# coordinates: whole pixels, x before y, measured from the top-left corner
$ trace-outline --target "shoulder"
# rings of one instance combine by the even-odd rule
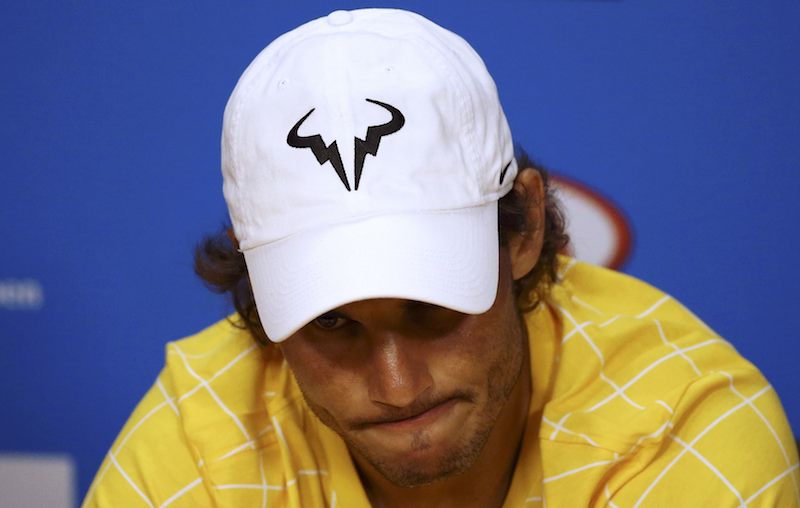
[[[583,263],[564,260],[562,281],[554,287],[549,307],[558,320],[556,367],[551,382],[551,396],[544,407],[540,436],[544,456],[550,459],[551,475],[558,476],[587,458],[602,456],[596,469],[604,474],[615,500],[635,503],[651,495],[657,489],[682,487],[678,491],[693,503],[707,495],[729,497],[737,504],[748,497],[772,495],[783,490],[764,486],[784,481],[793,500],[797,484],[797,457],[791,432],[776,394],[757,368],[737,353],[735,349],[671,296],[635,278]],[[752,468],[753,460],[761,464],[757,471]]]
[[[732,345],[718,335],[683,305],[669,295],[638,279],[611,270],[571,260],[564,263],[560,282],[553,287],[548,305],[558,321],[557,369],[554,377],[553,396],[548,404],[550,409],[573,410],[577,413],[617,420],[627,431],[632,431],[630,419],[635,417],[644,431],[655,431],[642,421],[642,412],[653,414],[646,421],[660,424],[672,415],[682,396],[693,386],[708,378],[726,380],[724,372],[740,372],[739,376],[751,377],[766,383],[753,365],[738,354]],[[626,442],[631,438],[622,434],[621,439]]]
[[[334,450],[342,455],[336,436],[317,422],[306,405],[292,374],[278,348],[271,344],[263,346],[256,344],[248,332],[239,328],[230,319],[218,323],[191,337],[167,345],[167,371],[172,381],[173,396],[179,403],[181,424],[189,446],[201,461],[203,478],[211,485],[216,505],[241,506],[262,503],[268,489],[270,505],[279,506],[291,505],[293,496],[298,496],[302,505],[321,506],[332,489],[326,458]]]
[[[243,437],[251,437],[248,429],[258,425],[252,418],[264,412],[260,390],[265,370],[271,366],[264,360],[265,352],[256,344],[247,331],[237,327],[233,316],[213,325],[192,336],[167,344],[164,376],[168,378],[171,391],[168,395],[179,404],[181,420],[187,435],[203,456],[217,453],[226,448],[241,444]]]
[[[274,348],[258,346],[246,331],[237,327],[232,318],[221,321],[192,336],[166,344],[166,366],[133,412],[109,451],[86,497],[85,506],[132,506],[138,503],[157,505],[174,501],[176,506],[206,506],[224,499],[248,503],[250,493],[260,499],[261,491],[227,490],[220,488],[230,484],[261,484],[262,459],[272,465],[281,464],[280,448],[272,428],[265,398],[270,395],[284,406],[290,406],[289,399],[296,398],[290,375],[279,354]]]
[[[260,376],[263,366],[262,351],[246,331],[236,326],[235,315],[216,323],[193,335],[167,344],[166,348],[165,372],[169,377],[175,391],[173,395],[183,402],[191,402],[199,391],[209,391],[209,383],[214,382],[214,388],[226,389],[229,385],[242,383],[242,378],[255,378]]]

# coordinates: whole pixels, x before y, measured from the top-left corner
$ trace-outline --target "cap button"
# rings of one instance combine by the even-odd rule
[[[327,18],[328,23],[332,26],[340,26],[348,24],[352,22],[353,18],[352,14],[350,12],[343,10],[338,10],[330,13]]]

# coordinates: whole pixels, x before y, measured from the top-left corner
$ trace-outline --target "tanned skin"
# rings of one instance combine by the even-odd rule
[[[415,301],[396,299],[371,299],[346,304],[312,321],[279,345],[302,390],[307,403],[320,420],[340,435],[347,445],[373,507],[501,507],[509,489],[528,416],[531,382],[527,334],[513,292],[513,281],[525,276],[535,265],[541,252],[544,214],[543,183],[537,170],[525,169],[515,179],[515,191],[524,195],[528,204],[528,223],[540,227],[522,234],[512,234],[500,252],[498,295],[492,307],[482,315],[470,315]]]

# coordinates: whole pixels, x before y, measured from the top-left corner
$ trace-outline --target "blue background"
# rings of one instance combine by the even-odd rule
[[[466,37],[482,55],[496,79],[517,142],[555,171],[586,183],[612,198],[631,219],[636,243],[624,270],[666,290],[685,303],[764,371],[782,398],[795,432],[800,431],[798,270],[793,261],[798,248],[800,129],[800,2],[793,0],[748,1],[583,1],[329,2],[74,2],[49,0],[40,2],[4,2],[0,9],[1,110],[0,281],[34,279],[44,290],[44,305],[37,309],[0,307],[0,451],[70,453],[77,463],[82,496],[114,437],[163,364],[163,343],[193,333],[228,313],[226,302],[204,289],[191,270],[192,248],[202,235],[219,230],[226,217],[219,171],[219,135],[224,104],[240,73],[261,48],[284,31],[336,8],[399,6],[415,10]]]

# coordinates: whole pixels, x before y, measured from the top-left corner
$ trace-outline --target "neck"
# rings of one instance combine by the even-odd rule
[[[529,354],[526,342],[522,371],[508,399],[503,407],[484,447],[473,465],[463,473],[428,484],[415,487],[401,487],[388,481],[366,461],[357,456],[353,457],[372,506],[376,508],[390,508],[412,506],[422,508],[430,506],[443,507],[501,507],[511,484],[523,435],[526,427],[531,393],[531,382]]]

